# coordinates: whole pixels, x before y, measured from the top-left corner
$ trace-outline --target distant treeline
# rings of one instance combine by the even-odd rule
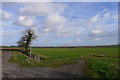
[[[32,48],[91,48],[104,47],[113,48],[113,47],[117,48],[119,46],[117,45],[110,45],[108,46],[68,46],[56,47],[58,46],[54,47],[35,47],[35,46]]]
[[[36,46],[32,46],[32,48],[96,48],[99,47],[97,48],[102,47],[112,48],[115,47],[116,48],[120,46],[120,45],[101,45],[103,46],[99,45],[101,46],[45,46],[47,47],[38,46],[40,47]],[[16,46],[0,46],[0,47],[5,48],[19,48]]]

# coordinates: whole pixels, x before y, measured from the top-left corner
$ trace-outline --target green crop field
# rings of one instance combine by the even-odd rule
[[[12,52],[17,54],[12,54],[11,58],[8,60],[11,62],[19,64],[20,66],[27,67],[55,67],[63,65],[73,64],[77,64],[77,61],[75,60],[84,60],[86,67],[85,65],[84,75],[88,77],[95,78],[117,78],[118,76],[118,71],[120,71],[120,69],[118,65],[118,60],[120,59],[116,57],[119,57],[120,57],[120,56],[118,56],[118,48],[32,48],[32,54],[33,54],[40,57],[41,55],[43,59],[39,61],[35,61],[31,59],[26,58],[25,56],[17,52]],[[105,57],[94,57],[91,55],[101,56],[101,55]],[[93,74],[88,74],[91,73]]]

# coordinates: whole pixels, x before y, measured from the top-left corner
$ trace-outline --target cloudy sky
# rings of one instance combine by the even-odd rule
[[[32,45],[35,46],[65,46],[63,45],[72,46],[83,46],[102,45],[117,44],[118,42],[118,3],[116,2],[25,2],[27,3],[19,2],[6,2],[2,3],[2,7],[0,10],[0,17],[2,21],[2,24],[0,24],[0,27],[2,27],[2,33],[0,37],[2,37],[2,45],[16,45],[16,43],[20,38],[21,35],[22,37],[22,32],[28,28],[34,29],[35,30],[37,35],[37,39],[33,41]]]

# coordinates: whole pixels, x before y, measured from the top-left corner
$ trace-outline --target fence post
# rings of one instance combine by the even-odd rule
[[[31,57],[31,45],[30,47],[30,59]]]

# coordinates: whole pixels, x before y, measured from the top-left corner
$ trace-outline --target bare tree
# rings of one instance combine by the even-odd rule
[[[35,35],[35,31],[31,29],[28,29],[23,32],[24,33],[20,40],[20,41],[17,42],[19,47],[22,47],[24,52],[24,54],[28,55],[29,53],[29,47],[32,41],[38,37]]]

